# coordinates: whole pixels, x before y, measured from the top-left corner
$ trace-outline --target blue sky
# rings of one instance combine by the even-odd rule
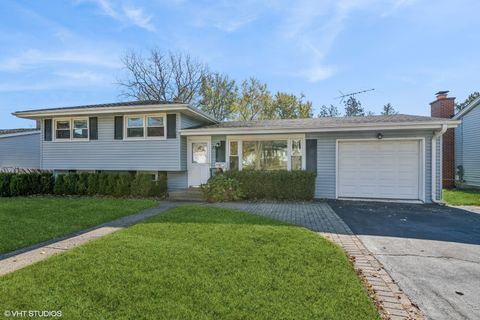
[[[267,83],[271,91],[279,90],[298,94],[303,92],[316,108],[324,104],[339,104],[339,90],[345,93],[372,88],[376,90],[357,97],[367,109],[379,114],[383,104],[390,102],[402,113],[429,115],[429,104],[438,90],[450,90],[452,95],[462,100],[471,92],[480,89],[480,25],[478,21],[480,2],[464,0],[453,1],[377,0],[221,1],[129,1],[125,0],[25,1],[5,1],[0,2],[0,121],[0,128],[29,127],[32,123],[9,115],[16,110],[122,101],[116,81],[122,78],[121,54],[129,50],[145,51],[153,47],[176,51],[185,51],[205,62],[214,70],[227,74],[238,81],[254,76]]]

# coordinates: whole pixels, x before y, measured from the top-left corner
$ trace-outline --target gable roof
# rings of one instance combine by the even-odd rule
[[[106,114],[112,114],[122,112],[148,112],[183,111],[195,117],[200,118],[207,122],[214,123],[218,122],[210,115],[188,104],[166,101],[144,100],[146,101],[133,101],[109,103],[63,107],[47,108],[34,109],[14,112],[13,115],[22,118],[35,119],[35,118],[51,116],[60,116]]]
[[[477,97],[477,98],[459,112],[452,118],[455,119],[460,119],[465,115],[475,108],[476,106],[480,105],[480,97]]]
[[[450,127],[455,127],[460,123],[449,119],[410,115],[398,114],[396,115],[387,115],[352,117],[332,117],[297,119],[263,120],[243,121],[235,121],[223,122],[213,125],[207,126],[197,129],[185,129],[180,132],[185,135],[190,135],[232,133],[274,133],[334,131],[343,131],[365,129],[365,130],[380,129],[400,129],[418,127],[418,128],[439,129],[443,125]]]
[[[17,128],[15,129],[0,129],[0,138],[4,138],[14,136],[26,135],[33,134],[39,134],[40,132],[40,130],[36,128]]]

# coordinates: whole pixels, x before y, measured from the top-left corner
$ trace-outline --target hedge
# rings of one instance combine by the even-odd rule
[[[223,174],[229,178],[236,180],[240,183],[240,187],[244,199],[251,200],[267,199],[274,200],[312,200],[314,196],[315,186],[315,180],[316,174],[312,172],[295,170],[296,171],[277,170],[271,171],[243,170],[241,171],[227,171]]]
[[[110,173],[103,173],[75,173],[61,174],[56,177],[51,173],[0,173],[0,197],[21,196],[40,194],[75,195],[105,195],[117,197],[135,196],[140,197],[162,197],[166,195],[167,189],[167,179],[166,174],[161,175],[159,181],[153,181],[150,174]]]
[[[151,175],[147,174],[113,173],[101,172],[103,173],[79,173],[81,174],[72,173],[59,175],[56,179],[55,186],[55,194],[64,195],[104,195],[116,197],[125,197],[129,196],[144,197],[162,197],[166,195],[167,189],[167,180],[166,175],[161,175],[158,181],[153,181]]]
[[[39,194],[49,194],[53,193],[54,183],[53,173],[0,173],[0,197],[21,196]]]

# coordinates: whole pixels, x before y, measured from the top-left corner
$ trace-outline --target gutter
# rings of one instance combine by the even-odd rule
[[[441,137],[447,130],[448,128],[447,124],[443,124],[441,130],[433,133],[431,144],[431,186],[432,184],[431,191],[431,196],[432,202],[436,203],[437,204],[442,204],[444,203],[440,200],[442,199],[438,200],[436,198],[436,170],[437,172],[436,163],[436,156],[437,158],[436,151],[437,147],[436,146],[437,142],[437,138]],[[440,199],[441,197],[441,192],[440,194]],[[442,170],[442,168],[439,169]]]

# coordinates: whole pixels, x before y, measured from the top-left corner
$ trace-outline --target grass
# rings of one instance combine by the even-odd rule
[[[0,198],[0,254],[37,243],[113,220],[117,218],[135,213],[141,210],[154,206],[156,202],[152,200],[131,200],[96,198],[71,198],[49,197],[19,197],[17,198]]]
[[[443,189],[443,199],[447,204],[454,205],[471,205],[480,206],[480,190],[476,190],[472,189],[470,190],[448,189]]]
[[[189,206],[178,208],[116,233],[0,278],[0,310],[61,310],[65,319],[357,319],[379,319],[379,315],[344,253],[340,248],[311,231],[258,216],[225,209]]]

